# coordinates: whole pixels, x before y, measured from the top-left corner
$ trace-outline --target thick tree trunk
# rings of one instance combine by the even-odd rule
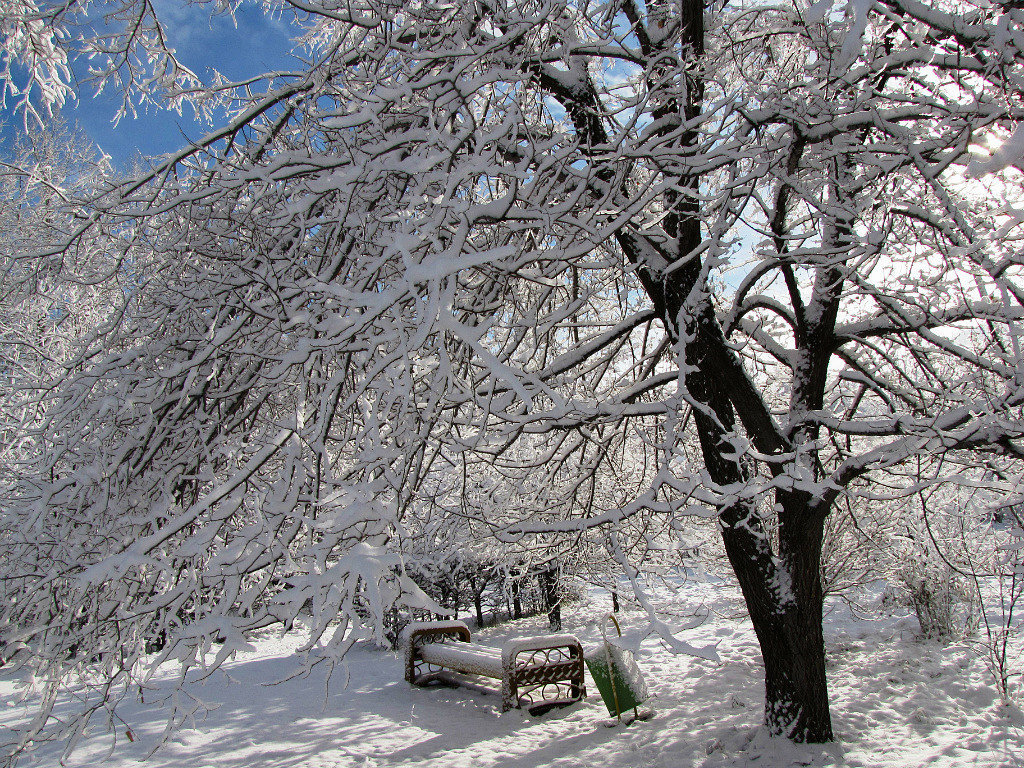
[[[560,609],[559,575],[557,566],[549,566],[538,575],[546,612],[548,616],[550,632],[559,632],[562,628],[562,623]]]
[[[774,549],[755,509],[742,502],[721,509],[719,515],[727,554],[741,588],[764,659],[766,688],[765,723],[770,733],[801,742],[822,742],[833,740],[825,672],[824,645],[821,626],[823,597],[820,572],[820,559],[826,510],[807,494],[777,491],[775,499],[779,514],[778,552]],[[687,363],[693,367],[686,381],[690,394],[708,410],[693,412],[706,468],[714,482],[724,487],[744,482],[746,469],[737,461],[729,439],[736,427],[732,400],[721,387],[721,379],[708,374],[708,351],[714,347],[710,322],[695,322],[691,328],[691,342],[687,350]]]
[[[474,603],[476,614],[478,628],[482,628],[485,626],[482,606],[481,594],[474,594]]]
[[[722,511],[723,537],[728,555],[743,592],[765,665],[765,724],[772,735],[784,736],[798,742],[825,742],[833,739],[827,688],[822,620],[823,595],[820,574],[820,559],[823,531],[823,516],[803,500],[779,494],[781,506],[778,557],[773,556],[769,542],[762,534],[752,533],[747,512],[735,508]]]
[[[510,577],[510,588],[512,603],[512,608],[511,615],[513,619],[520,619],[524,616],[522,595],[523,585],[523,580],[526,578],[525,571],[520,569],[521,563],[516,566],[515,575]]]
[[[784,475],[783,456],[794,453],[793,435],[779,428],[762,393],[749,377],[719,323],[702,262],[700,173],[682,167],[664,195],[666,246],[627,228],[616,231],[616,240],[628,259],[637,266],[636,276],[651,299],[673,343],[685,340],[683,367],[705,465],[712,482],[723,490],[744,484],[750,475],[737,453],[737,415],[746,434],[761,455],[779,457],[771,471]],[[779,553],[775,553],[755,510],[738,503],[719,510],[725,544],[760,642],[766,669],[766,724],[770,732],[801,742],[830,741],[832,733],[825,677],[820,566],[824,511],[813,506],[810,497],[779,493],[777,500],[781,504]],[[681,53],[676,83],[682,87],[670,94],[662,90],[660,78],[670,71],[661,65],[651,67],[651,90],[661,102],[652,115],[663,119],[665,136],[680,126],[668,117],[680,115],[689,123],[700,117],[704,92],[701,67],[704,51],[704,16],[707,9],[704,0],[680,0],[678,36],[640,37],[641,50],[653,60],[663,54],[668,68],[679,44]],[[609,141],[598,115],[602,112],[593,89],[573,92],[541,69],[538,80],[566,108],[584,147],[604,147]],[[830,348],[827,330],[835,320],[834,307],[826,306],[817,329],[808,339],[821,354],[824,367],[805,379],[815,392],[798,393],[796,400],[806,408],[818,410]],[[660,30],[667,22],[667,3],[651,1],[647,22]],[[696,128],[677,133],[681,156],[700,143]],[[611,182],[611,170],[599,169],[599,177]]]
[[[484,628],[484,623],[482,604],[482,597],[484,585],[479,582],[477,577],[471,575],[469,578],[470,587],[472,594],[474,607],[475,609],[478,628]]]

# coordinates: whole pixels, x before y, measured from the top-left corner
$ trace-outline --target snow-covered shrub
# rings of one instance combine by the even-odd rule
[[[885,566],[885,549],[879,545],[889,537],[895,517],[886,510],[880,510],[877,505],[868,504],[851,494],[826,521],[821,564],[822,583],[824,595],[838,597],[848,602],[854,602],[864,586],[884,576]]]
[[[981,602],[976,580],[991,559],[995,544],[990,526],[987,497],[976,489],[981,478],[975,472],[963,472],[963,483],[953,484],[944,482],[950,467],[936,462],[922,462],[910,472],[900,477],[893,475],[894,482],[907,483],[905,494],[898,493],[885,505],[883,514],[892,516],[895,521],[885,538],[890,563],[888,577],[903,604],[915,610],[922,636],[941,641],[949,641],[969,636],[976,630],[981,619]]]
[[[973,582],[982,607],[981,620],[983,629],[975,645],[983,657],[1003,703],[1008,704],[1018,691],[1015,680],[1021,676],[1019,665],[1021,651],[1019,640],[1022,627],[1021,610],[1024,599],[1024,522],[1018,493],[1011,498],[998,501],[993,505],[992,528],[995,544],[988,562],[979,562],[973,571]]]
[[[945,563],[924,560],[909,563],[898,572],[910,606],[915,610],[923,637],[943,641],[967,636],[977,628],[980,616],[980,606],[976,592],[969,579],[955,571]]]

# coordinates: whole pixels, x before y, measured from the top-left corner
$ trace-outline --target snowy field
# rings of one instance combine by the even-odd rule
[[[1024,717],[1019,709],[1002,707],[976,649],[965,643],[946,646],[915,639],[916,621],[906,615],[873,620],[856,618],[844,607],[834,606],[825,622],[836,744],[803,747],[765,737],[761,727],[763,689],[760,656],[748,621],[740,615],[738,595],[727,585],[693,583],[663,598],[663,607],[683,617],[703,607],[711,611],[705,624],[684,636],[695,645],[718,641],[721,664],[670,654],[657,639],[642,643],[640,663],[647,675],[658,713],[652,721],[614,729],[588,676],[589,698],[582,704],[535,718],[517,710],[500,714],[498,696],[462,689],[413,689],[402,680],[402,661],[396,653],[360,646],[350,655],[348,687],[336,678],[326,691],[322,672],[268,686],[299,668],[290,651],[302,638],[266,636],[206,682],[192,686],[188,691],[213,709],[144,763],[155,768],[325,768],[421,766],[425,768],[539,768],[544,766],[602,768],[674,768],[726,766],[1024,766]],[[123,725],[111,754],[109,735],[90,733],[64,766],[137,766],[164,728],[165,711],[135,702],[119,712],[136,737],[134,744],[125,739]],[[600,594],[565,611],[566,631],[576,633],[588,649],[600,638],[599,618],[608,605]],[[541,634],[546,630],[541,616],[481,631],[477,637],[495,642],[517,635]],[[0,677],[0,699],[6,703],[0,725],[9,726],[27,714],[10,679]],[[60,752],[45,744],[24,760],[24,765],[56,766]],[[624,610],[620,615],[625,629],[642,624],[640,614]]]

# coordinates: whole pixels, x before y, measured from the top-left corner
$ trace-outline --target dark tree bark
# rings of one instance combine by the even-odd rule
[[[513,616],[514,620],[523,618],[522,596],[522,582],[520,577],[512,578],[511,585],[512,594]]]
[[[774,501],[778,510],[778,549],[774,549],[756,509],[739,503],[719,509],[722,534],[729,560],[739,582],[762,653],[766,679],[765,723],[770,733],[801,742],[825,742],[833,739],[827,688],[822,621],[823,596],[820,563],[827,504],[805,494],[776,492]],[[694,418],[706,468],[714,483],[725,486],[743,482],[747,469],[736,456],[729,438],[742,424],[757,449],[767,454],[780,453],[790,442],[772,424],[762,401],[726,344],[709,305],[701,317],[679,313],[687,338],[686,361],[692,368],[685,381],[695,403]],[[682,291],[666,291],[669,297]]]
[[[832,740],[821,621],[823,594],[819,569],[826,505],[804,495],[778,493],[774,501],[780,510],[777,552],[773,548],[756,509],[737,503],[718,509],[727,555],[739,581],[761,649],[766,671],[765,723],[770,733],[806,743]],[[665,227],[675,246],[667,252],[634,233],[622,232],[618,239],[627,257],[639,266],[638,274],[673,343],[685,338],[686,383],[705,466],[714,484],[724,487],[744,482],[749,472],[730,439],[741,427],[759,452],[768,456],[792,452],[794,436],[783,434],[775,423],[760,391],[750,380],[718,321],[699,256],[703,242],[698,208],[700,176],[681,176],[676,187],[684,191],[667,194]],[[698,67],[704,51],[703,4],[700,0],[682,0],[679,37],[683,59],[677,76],[686,84],[678,101],[668,101],[663,113],[681,115],[689,122],[700,115],[704,90]],[[830,349],[828,327],[815,329],[804,338],[816,354],[808,355],[809,369],[794,374],[794,406],[819,409]],[[681,155],[699,141],[694,132],[680,132]],[[650,268],[652,249],[670,266],[662,272]],[[820,318],[825,325],[836,316],[825,310]],[[769,468],[778,475],[785,471],[781,462]]]
[[[484,621],[482,605],[482,599],[483,591],[486,585],[486,581],[474,574],[469,574],[469,580],[470,588],[472,592],[473,602],[476,614],[477,628],[484,628]]]
[[[551,632],[559,632],[562,628],[562,622],[560,609],[559,568],[555,565],[549,565],[539,573],[538,578],[543,599],[549,622],[549,628]]]
[[[801,476],[819,471],[814,458],[815,431],[796,422],[783,433],[719,322],[704,269],[700,203],[702,176],[681,166],[677,171],[665,166],[664,175],[676,174],[664,196],[666,241],[656,241],[626,223],[614,236],[674,344],[684,339],[685,380],[705,466],[713,483],[724,488],[744,482],[749,472],[731,439],[742,431],[775,476],[787,475],[787,466]],[[772,547],[757,508],[725,502],[718,510],[726,551],[739,581],[762,652],[766,670],[765,723],[770,733],[801,742],[819,742],[832,740],[821,621],[823,596],[820,565],[824,521],[834,500],[779,492],[774,500],[779,517],[777,549]],[[651,134],[674,144],[679,158],[699,153],[700,137],[695,127],[703,108],[704,1],[682,0],[679,6],[653,1],[645,20],[636,4],[628,7],[642,53],[650,63],[647,83],[657,106],[652,113],[658,126]],[[832,349],[842,275],[838,267],[819,269],[812,299],[819,312],[806,314],[798,289],[793,298],[800,315],[796,331],[797,361],[793,371],[791,413],[809,413],[821,407]],[[617,174],[601,166],[600,149],[610,144],[602,119],[603,110],[592,82],[576,88],[567,87],[562,79],[537,67],[537,81],[565,108],[585,153],[591,153],[594,176],[603,183],[613,183]],[[786,185],[781,185],[774,231],[785,232]],[[667,28],[678,11],[678,33],[649,35],[649,28]],[[830,237],[832,246],[841,246],[841,228]],[[626,200],[630,192],[623,183],[620,192]],[[794,291],[795,277],[786,275]]]
[[[820,558],[824,518],[796,500],[786,499],[780,517],[779,563],[773,556],[767,538],[750,533],[751,517],[749,511],[735,508],[724,510],[721,516],[723,537],[730,562],[739,581],[764,660],[766,689],[765,723],[771,733],[802,742],[824,742],[833,738],[826,680],[822,617],[823,594],[820,575]],[[791,581],[787,585],[784,574],[789,574]]]

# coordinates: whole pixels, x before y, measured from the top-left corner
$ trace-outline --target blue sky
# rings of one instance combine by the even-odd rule
[[[260,6],[248,0],[242,3],[235,14],[236,26],[228,16],[211,17],[203,6],[190,6],[183,0],[156,0],[155,5],[180,59],[203,78],[212,66],[231,78],[247,77],[271,69],[295,69],[295,61],[289,56],[290,40],[297,32],[280,19],[268,18]],[[120,105],[119,96],[113,92],[96,95],[92,89],[84,85],[79,91],[77,100],[64,105],[63,114],[69,121],[78,123],[89,137],[111,157],[116,167],[125,170],[137,155],[150,156],[171,152],[205,133],[206,126],[196,122],[188,107],[181,115],[173,111],[147,107],[136,117],[126,116],[115,127],[112,121]],[[3,115],[7,137],[24,129],[22,117],[7,110]],[[74,63],[74,71],[80,76],[86,71],[85,61]]]

